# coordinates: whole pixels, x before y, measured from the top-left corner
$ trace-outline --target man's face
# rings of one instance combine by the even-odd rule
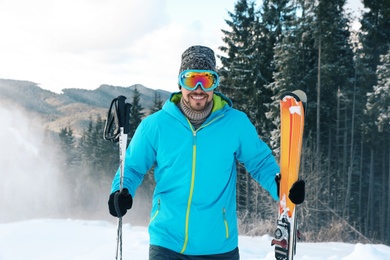
[[[203,111],[211,101],[212,101],[213,97],[214,90],[213,90],[206,92],[199,86],[198,87],[198,88],[194,90],[191,91],[184,88],[181,88],[181,90],[184,100],[189,107],[196,111]]]

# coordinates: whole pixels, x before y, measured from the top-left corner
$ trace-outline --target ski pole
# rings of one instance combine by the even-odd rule
[[[119,145],[120,161],[120,192],[122,191],[123,187],[123,182],[124,168],[125,158],[127,139],[127,135],[124,131],[124,127],[120,127]],[[118,201],[119,194],[118,192],[115,196],[114,200],[115,208],[117,212],[118,216],[117,240],[117,242],[116,259],[119,260],[118,259],[122,260],[122,216],[120,212]],[[118,257],[119,254],[119,258]]]
[[[127,135],[129,131],[129,117],[131,104],[125,103],[126,97],[122,96],[118,96],[117,98],[113,99],[108,112],[107,119],[104,129],[104,139],[109,140],[113,142],[119,142],[120,175],[120,192],[115,194],[114,201],[114,205],[118,216],[117,231],[117,241],[116,256],[116,260],[122,260],[122,215],[120,211],[118,201],[119,193],[122,192],[123,186],[124,167],[125,163],[125,157],[127,145]],[[112,112],[113,105],[115,107],[114,114]]]

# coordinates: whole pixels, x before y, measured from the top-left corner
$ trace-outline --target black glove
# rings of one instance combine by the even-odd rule
[[[133,201],[132,197],[127,188],[125,188],[120,192],[119,190],[110,194],[108,205],[110,214],[115,217],[120,217],[124,216],[127,212],[128,209],[131,209]]]
[[[292,186],[289,192],[289,199],[295,204],[302,204],[305,198],[305,181],[303,180],[297,180]],[[277,191],[279,197],[280,183],[281,175],[279,174],[277,175],[276,175],[275,179],[277,186]]]
[[[304,202],[305,198],[305,181],[303,180],[297,180],[292,186],[289,192],[289,199],[295,204],[300,204]]]

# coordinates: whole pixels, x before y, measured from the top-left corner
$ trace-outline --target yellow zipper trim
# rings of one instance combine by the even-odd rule
[[[192,174],[191,181],[190,192],[187,205],[186,217],[185,224],[185,238],[183,247],[181,251],[181,255],[185,251],[188,243],[188,234],[189,222],[190,208],[192,200],[193,192],[194,188],[195,174],[195,163],[194,163],[196,159],[196,146],[194,143],[193,148],[193,154],[192,161],[193,159],[192,170]],[[196,133],[197,132],[194,132],[194,136]]]
[[[159,213],[160,207],[160,198],[158,201],[158,207],[156,211],[150,221],[149,224],[154,220]]]
[[[188,123],[193,134],[193,147],[192,166],[191,181],[189,197],[188,198],[186,214],[185,227],[185,236],[184,243],[182,249],[180,253],[183,254],[185,251],[188,243],[188,239],[189,235],[188,236],[189,223],[190,209],[192,201],[194,186],[195,179],[196,161],[196,137],[197,131],[209,125],[213,122],[222,117],[224,115],[220,115],[222,116],[217,117],[211,121],[207,124],[202,126],[199,128],[195,130],[192,125],[189,119],[186,116],[186,119]]]
[[[208,123],[202,126],[195,131],[197,131],[209,125],[220,118],[224,116],[224,114],[221,115],[215,118]]]
[[[226,210],[227,209],[223,208],[223,216],[225,227],[226,234],[226,238],[229,238],[229,228],[228,223],[226,219]]]

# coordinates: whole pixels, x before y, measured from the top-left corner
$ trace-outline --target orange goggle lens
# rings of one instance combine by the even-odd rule
[[[204,91],[210,91],[214,89],[218,86],[219,82],[219,77],[217,73],[213,71],[207,70],[184,70],[186,71],[181,72],[179,76],[179,84],[184,88],[191,91],[196,89],[200,86]]]

